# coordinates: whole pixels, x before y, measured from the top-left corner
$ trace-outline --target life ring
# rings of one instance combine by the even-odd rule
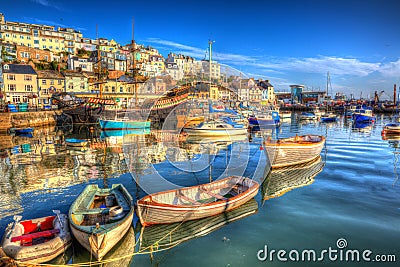
[[[123,215],[123,207],[121,206],[114,206],[109,209],[109,213],[110,219],[114,219],[113,220],[121,218]]]

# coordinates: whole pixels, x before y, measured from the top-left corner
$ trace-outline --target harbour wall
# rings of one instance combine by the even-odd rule
[[[53,125],[57,124],[55,119],[56,115],[60,115],[63,111],[56,111],[52,110],[50,111],[46,111],[24,112],[10,112],[0,113],[0,133],[5,133],[11,128],[22,128],[40,126]]]

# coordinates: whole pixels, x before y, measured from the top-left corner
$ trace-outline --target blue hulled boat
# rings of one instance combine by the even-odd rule
[[[134,120],[120,119],[116,118],[118,119],[99,119],[100,127],[103,130],[116,130],[135,129],[139,129],[150,128],[150,124],[151,122],[147,120]]]
[[[357,109],[353,112],[352,117],[353,121],[357,123],[370,123],[375,122],[376,118],[373,113],[372,110],[372,108],[359,108],[361,109]]]

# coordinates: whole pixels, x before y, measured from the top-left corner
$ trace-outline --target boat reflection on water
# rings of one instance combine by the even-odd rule
[[[205,236],[228,224],[254,214],[258,212],[258,203],[254,198],[239,207],[231,211],[222,213],[218,215],[213,216],[202,219],[169,224],[146,226],[148,227],[141,227],[139,239],[139,251],[143,253],[147,251],[156,252],[172,248],[186,241],[203,236]]]
[[[393,183],[394,186],[397,182],[399,178],[397,171],[398,167],[399,158],[400,152],[400,134],[390,134],[388,135],[382,135],[382,140],[386,140],[391,148],[393,148],[394,161],[393,162],[395,179]]]
[[[83,248],[79,243],[74,241],[74,253],[72,259],[72,263],[82,265],[80,264],[86,263],[85,265],[89,266],[88,262],[92,266],[115,267],[122,267],[129,266],[133,258],[135,250],[136,244],[135,233],[132,225],[128,230],[128,231],[122,239],[102,258],[101,264],[96,264],[96,260],[94,256],[91,256],[90,252]]]
[[[353,122],[352,126],[352,130],[353,132],[366,133],[370,134],[372,130],[373,126],[373,123],[355,122]]]
[[[305,163],[271,170],[262,184],[261,188],[262,192],[263,199],[266,200],[273,198],[279,197],[291,190],[297,188],[309,185],[314,182],[314,178],[317,174],[321,172],[325,164],[322,160],[320,156],[310,162]]]

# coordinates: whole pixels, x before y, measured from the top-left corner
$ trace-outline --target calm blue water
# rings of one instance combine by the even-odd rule
[[[390,121],[390,117],[381,116],[372,127],[356,128],[343,119],[334,124],[286,122],[277,130],[271,130],[266,133],[276,137],[287,137],[296,134],[318,134],[326,136],[326,147],[321,155],[321,160],[299,170],[289,169],[269,174],[265,173],[266,159],[264,153],[260,148],[261,136],[253,133],[251,142],[244,140],[214,143],[178,141],[177,136],[171,133],[154,132],[143,135],[101,137],[97,131],[88,127],[68,129],[37,129],[33,138],[19,137],[2,137],[9,146],[1,151],[0,166],[0,235],[16,213],[28,218],[50,215],[53,208],[66,213],[70,205],[87,184],[109,185],[113,183],[123,183],[134,197],[141,197],[145,194],[182,186],[188,186],[207,182],[225,175],[245,175],[263,183],[254,202],[234,212],[210,219],[177,225],[147,228],[142,229],[135,218],[133,227],[121,243],[109,254],[110,259],[133,253],[143,253],[107,265],[132,266],[320,266],[398,266],[400,259],[400,185],[397,174],[399,143],[395,140],[383,140],[380,133],[384,124]],[[345,254],[347,250],[372,250],[371,260],[378,254],[394,254],[398,263],[330,260],[326,254],[323,262],[295,261],[290,259],[286,262],[279,260],[276,255],[261,262],[256,254],[267,246],[268,250],[285,250],[287,259],[291,249],[301,252],[306,249],[315,250],[318,256],[325,249],[337,249],[337,239],[344,239],[348,246],[338,250]],[[98,143],[85,151],[68,148],[63,144],[63,138],[89,138]],[[67,253],[66,259],[68,263],[87,262],[91,256],[75,243],[74,250]]]

